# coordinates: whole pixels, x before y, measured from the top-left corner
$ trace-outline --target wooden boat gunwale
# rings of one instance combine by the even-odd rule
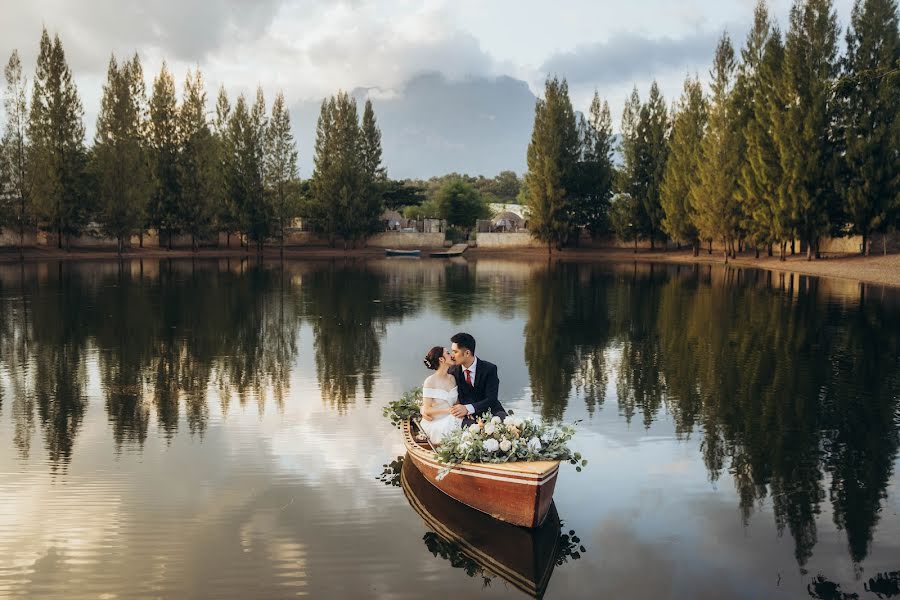
[[[561,461],[525,461],[502,463],[475,463],[465,462],[453,465],[446,477],[457,475],[473,480],[489,480],[506,489],[506,496],[500,494],[495,498],[487,498],[481,506],[470,495],[451,492],[452,486],[436,480],[436,473],[447,468],[446,464],[438,462],[432,449],[417,441],[413,434],[411,420],[406,420],[401,427],[407,451],[413,462],[431,484],[452,498],[477,510],[489,514],[495,518],[529,528],[539,527],[548,513]],[[485,504],[496,504],[507,498],[511,501],[505,504],[502,511],[495,506],[495,512],[485,508]],[[532,515],[530,519],[525,518],[526,511]]]

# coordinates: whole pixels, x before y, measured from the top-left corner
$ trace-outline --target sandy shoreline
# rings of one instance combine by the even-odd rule
[[[751,253],[728,261],[731,266],[763,269],[843,279],[900,287],[900,254],[874,254],[868,257],[856,255],[832,255],[819,260],[807,261],[804,255],[789,256],[783,263],[776,257],[763,256],[756,260]],[[636,253],[629,249],[583,248],[553,252],[551,261],[568,261],[650,262],[688,264],[723,264],[722,255],[717,253],[712,255],[701,252],[700,256],[694,257],[689,250],[667,251],[640,250]],[[122,254],[122,259],[217,258],[279,259],[278,248],[266,248],[262,254],[240,250],[203,249],[193,252],[188,249],[167,250],[161,249],[132,249]],[[369,260],[384,258],[384,249],[371,247],[351,250],[323,247],[294,247],[285,250],[284,258],[289,260],[318,259],[356,259]],[[113,250],[77,249],[67,252],[56,249],[30,248],[25,251],[25,262],[68,260],[113,260],[118,257]],[[472,260],[482,257],[535,261],[548,261],[547,251],[541,248],[489,249],[470,248],[464,256]],[[0,251],[0,263],[19,262],[19,256],[16,248],[5,248]],[[445,260],[427,258],[427,251],[423,251],[423,260]]]

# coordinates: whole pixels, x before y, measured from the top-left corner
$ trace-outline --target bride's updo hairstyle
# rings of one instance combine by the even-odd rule
[[[430,349],[424,358],[423,362],[428,369],[437,370],[440,365],[440,359],[444,353],[444,348],[441,346],[435,346]]]

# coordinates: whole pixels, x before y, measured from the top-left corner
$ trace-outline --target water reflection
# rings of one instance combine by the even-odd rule
[[[555,505],[552,505],[545,521],[539,528],[531,530],[501,522],[452,499],[429,483],[412,462],[399,457],[386,471],[395,472],[394,465],[400,464],[400,484],[410,504],[429,529],[422,538],[431,555],[447,560],[453,568],[463,570],[468,577],[481,579],[483,586],[489,586],[498,577],[530,596],[542,598],[555,567],[571,560],[578,560],[586,550],[574,532],[564,533]]]
[[[435,261],[378,262],[330,261],[263,264],[247,260],[76,262],[0,265],[0,417],[11,424],[10,452],[23,462],[41,453],[53,474],[64,475],[79,449],[78,438],[91,422],[92,402],[103,412],[115,453],[143,452],[156,436],[171,445],[181,432],[204,442],[213,413],[229,414],[234,406],[280,411],[292,400],[291,382],[308,374],[317,386],[321,406],[342,419],[377,396],[379,380],[394,389],[420,382],[421,371],[397,362],[383,345],[390,334],[411,345],[477,322],[479,339],[503,355],[490,357],[516,376],[503,379],[504,402],[521,400],[548,419],[588,416],[587,431],[605,436],[618,426],[598,417],[612,414],[625,429],[671,426],[671,434],[685,445],[698,438],[696,460],[711,482],[732,481],[742,524],[748,528],[756,512],[772,513],[776,532],[793,540],[795,562],[803,569],[813,556],[824,514],[845,537],[848,557],[857,566],[868,557],[881,519],[896,525],[896,513],[885,510],[900,445],[900,304],[896,292],[794,275],[715,267],[478,261],[447,263]],[[868,579],[867,588],[886,597],[898,585],[895,572]],[[817,595],[829,593],[829,579],[805,581]],[[399,486],[400,464],[393,464],[387,487]],[[505,339],[512,322],[522,336]],[[331,420],[329,427],[338,431],[344,421]]]

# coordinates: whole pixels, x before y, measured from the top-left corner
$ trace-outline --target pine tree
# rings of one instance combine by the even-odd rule
[[[790,11],[790,27],[786,37],[783,75],[784,97],[787,102],[775,139],[784,172],[782,194],[788,205],[795,229],[807,246],[807,258],[811,259],[817,251],[819,237],[829,231],[829,217],[836,201],[836,159],[832,127],[835,122],[835,103],[833,99],[833,85],[837,70],[837,24],[830,0],[796,0]]]
[[[107,81],[103,93],[92,155],[92,169],[97,182],[100,224],[107,235],[115,237],[117,241],[117,252],[121,254],[130,235],[142,226],[150,192],[148,163],[143,144],[143,100],[141,96],[143,75],[139,60],[136,54],[134,59],[119,66],[114,56],[109,61]]]
[[[754,242],[757,258],[760,244],[774,243],[767,205],[769,201],[766,196],[774,191],[765,178],[771,172],[755,170],[753,160],[763,164],[776,158],[769,136],[770,127],[763,125],[766,120],[765,110],[774,90],[768,89],[768,82],[764,81],[763,63],[766,59],[766,51],[773,29],[764,0],[759,0],[754,11],[754,23],[741,54],[742,59],[738,69],[734,96],[735,112],[738,119],[740,168],[737,195],[740,204],[741,232]]]
[[[266,139],[266,159],[265,164],[266,186],[274,201],[274,213],[278,224],[277,227],[281,256],[284,251],[284,234],[285,224],[295,213],[295,201],[294,190],[299,179],[297,164],[298,155],[291,130],[290,117],[283,94],[279,93],[274,101]]]
[[[632,193],[641,203],[646,216],[645,233],[650,240],[652,249],[655,245],[655,240],[664,238],[662,223],[665,215],[660,202],[660,189],[665,171],[668,149],[668,116],[664,101],[656,82],[653,81],[647,103],[641,107],[636,134],[637,138],[635,170],[632,181]]]
[[[578,177],[577,192],[572,200],[572,219],[574,224],[585,227],[594,238],[610,230],[609,217],[610,202],[613,192],[615,169],[612,160],[613,146],[613,136],[611,118],[608,103],[600,101],[599,94],[595,91],[589,110],[588,118],[579,120],[580,158],[578,166]]]
[[[178,210],[181,196],[178,167],[179,153],[179,132],[178,125],[179,117],[174,80],[164,61],[158,76],[154,80],[149,110],[150,114],[148,129],[148,136],[153,187],[148,212],[148,223],[156,229],[161,243],[163,232],[167,234],[167,247],[171,250],[173,234],[177,231],[179,219]]]
[[[83,110],[59,37],[55,36],[52,42],[45,28],[42,33],[32,95],[32,102],[27,131],[29,142],[27,160],[28,165],[27,174],[29,193],[38,216],[44,219],[57,234],[57,244],[61,249],[64,236],[68,251],[71,236],[79,233],[90,213],[87,203],[86,155],[84,140]]]
[[[217,229],[226,234],[226,246],[230,247],[231,236],[239,230],[239,223],[236,205],[231,195],[231,182],[233,178],[232,170],[234,166],[233,155],[233,143],[230,137],[229,125],[231,114],[231,108],[224,85],[218,92],[216,107],[216,116],[214,120],[216,160],[216,190],[213,198],[215,219]]]
[[[243,95],[239,96],[229,120],[228,135],[230,142],[230,149],[228,174],[229,178],[229,194],[234,204],[242,232],[246,234],[248,240],[247,251],[251,240],[256,243],[257,251],[261,251],[270,226],[270,212],[267,205],[263,180],[263,144],[266,124],[264,100],[261,89],[258,89],[253,107],[248,109],[246,100]]]
[[[735,197],[739,165],[739,155],[736,150],[738,135],[733,104],[730,97],[733,85],[734,63],[734,51],[727,34],[723,34],[718,45],[711,74],[712,78],[712,96],[709,115],[709,124],[701,146],[701,160],[698,171],[697,185],[692,188],[691,204],[697,228],[704,239],[721,239],[724,245],[725,261],[734,253],[734,240],[739,227],[739,211]]]
[[[32,219],[30,203],[28,197],[27,166],[27,143],[26,132],[28,117],[26,92],[27,80],[23,75],[19,53],[14,49],[4,70],[6,85],[4,96],[4,110],[6,119],[0,151],[0,171],[9,185],[10,199],[13,205],[8,212],[10,217],[9,222],[15,223],[19,236],[19,254],[22,259],[24,255],[24,232]]]
[[[363,170],[365,175],[365,213],[371,215],[377,215],[379,219],[379,224],[372,222],[367,234],[377,230],[380,225],[380,216],[383,211],[383,198],[387,176],[386,171],[382,164],[381,132],[377,124],[371,100],[367,99],[364,108],[360,134]]]
[[[527,155],[528,172],[525,177],[530,208],[529,229],[535,238],[547,244],[549,254],[553,247],[561,248],[574,230],[574,225],[571,221],[571,196],[579,154],[578,135],[574,113],[569,97],[567,81],[554,78],[546,80],[544,98],[536,101],[534,125]]]
[[[846,35],[847,50],[842,63],[842,77],[839,82],[838,93],[842,102],[841,119],[844,130],[846,177],[844,192],[846,211],[855,232],[863,237],[862,252],[868,255],[871,232],[886,232],[897,227],[900,216],[900,92],[900,75],[895,71],[900,65],[900,35],[898,31],[898,6],[895,0],[857,0],[852,11],[851,23]]]
[[[666,169],[660,191],[660,202],[665,213],[662,225],[664,231],[673,239],[691,243],[695,257],[699,252],[699,232],[694,223],[694,217],[690,200],[692,191],[698,184],[697,174],[700,168],[701,156],[700,151],[708,117],[708,108],[699,79],[685,78],[683,93],[675,110]]]
[[[636,86],[625,104],[621,124],[621,136],[620,149],[623,159],[623,165],[619,173],[618,192],[628,196],[628,201],[615,204],[617,226],[613,228],[620,233],[627,222],[629,239],[634,241],[636,253],[638,239],[646,237],[650,229],[650,220],[641,199],[645,193],[641,164],[643,153],[639,130],[642,106]]]
[[[200,69],[194,72],[188,71],[185,82],[181,109],[178,115],[180,147],[178,166],[180,200],[178,214],[178,229],[191,235],[192,250],[197,250],[197,239],[206,237],[212,232],[215,213],[215,200],[218,192],[217,153],[215,142],[206,117],[206,94]]]

